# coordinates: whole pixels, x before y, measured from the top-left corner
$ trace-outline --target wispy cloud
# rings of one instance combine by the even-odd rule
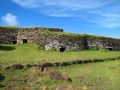
[[[97,24],[97,26],[107,28],[112,29],[120,27],[120,18],[114,17],[102,17],[100,18],[96,18],[92,20],[89,20],[89,22],[96,26]]]
[[[2,19],[6,26],[7,25],[18,25],[18,21],[15,19],[18,18],[14,15],[10,13],[7,13],[6,15],[2,17]]]
[[[28,8],[36,9],[40,11],[42,13],[44,13],[48,15],[51,15],[51,12],[53,16],[53,12],[55,14],[54,17],[55,15],[59,16],[63,14],[63,16],[69,15],[68,16],[72,14],[73,15],[75,14],[72,12],[78,12],[82,10],[88,10],[98,8],[102,6],[106,5],[112,2],[112,0],[105,0],[107,1],[101,0],[51,0],[53,1],[49,0],[11,0],[14,2],[18,4],[23,7]]]
[[[88,22],[92,24],[93,25],[97,25],[101,27],[112,28],[120,27],[120,14],[119,7],[120,9],[120,4],[118,0],[11,0],[15,3],[21,6],[22,7],[30,9],[33,9],[48,16],[61,17],[72,17],[85,18],[86,22]],[[81,17],[82,16],[84,17]]]
[[[120,27],[120,13],[119,8],[113,8],[115,9],[107,7],[106,8],[108,9],[104,10],[106,9],[95,11],[90,11],[90,13],[92,17],[93,18],[89,18],[87,21],[100,27],[102,27],[112,29]]]

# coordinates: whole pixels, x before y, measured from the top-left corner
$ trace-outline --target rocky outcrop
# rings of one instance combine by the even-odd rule
[[[111,50],[118,51],[120,50],[120,39],[116,39],[104,37],[92,36],[88,35],[72,34],[60,33],[64,31],[63,30],[58,28],[37,28],[39,27],[31,28],[6,28],[0,27],[0,44],[16,44],[33,43],[37,43],[38,47],[47,50],[54,50],[64,52],[64,51],[79,50],[89,49],[102,50],[108,50],[113,51]]]
[[[103,50],[117,51],[119,51],[120,49],[120,39],[107,38],[103,37],[91,37],[87,39],[88,41],[88,45],[90,49]]]
[[[33,67],[39,67],[41,70],[41,72],[44,72],[46,68],[55,67],[67,66],[71,65],[80,64],[96,63],[100,62],[111,61],[120,60],[120,56],[117,57],[109,58],[98,59],[94,59],[80,60],[79,59],[77,60],[68,61],[62,62],[58,62],[50,63],[52,62],[47,62],[40,64],[28,64],[24,65],[20,64],[14,64],[11,66],[6,67],[5,70],[7,70],[11,69],[11,68],[16,70],[21,69],[25,68],[24,67],[28,68]]]
[[[111,50],[109,51],[116,50],[114,51],[119,50],[120,50],[120,39],[107,38],[103,37],[86,36],[73,36],[61,34],[62,35],[56,34],[49,34],[47,35],[40,35],[37,41],[38,46],[41,48],[41,47],[45,49],[46,50],[57,50],[55,51],[67,50],[65,51],[78,50],[91,49],[98,50]]]
[[[16,29],[12,29],[0,28],[0,44],[12,44],[16,43],[17,39],[17,30]]]
[[[35,43],[40,33],[45,32],[63,32],[63,29],[55,28],[44,28],[40,27],[30,28],[14,28],[0,27],[0,44],[16,44],[31,43]]]
[[[40,36],[38,40],[38,46],[44,48],[46,50],[54,50],[58,51],[67,50],[67,51],[74,50],[81,50],[85,47],[83,41],[84,43],[84,39],[80,37],[75,37],[64,35],[55,35],[51,34],[51,35],[44,36]]]

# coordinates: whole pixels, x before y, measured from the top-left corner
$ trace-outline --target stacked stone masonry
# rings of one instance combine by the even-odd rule
[[[27,41],[24,43],[32,43],[36,42],[37,39],[39,35],[39,33],[44,32],[49,32],[47,31],[54,32],[63,32],[63,30],[58,28],[38,28],[40,27],[32,28],[10,28],[0,27],[0,44],[16,44],[14,43],[19,44],[23,44],[25,39]]]
[[[41,48],[42,48],[46,50],[51,50],[62,51],[60,52],[67,50],[65,51],[78,50],[91,49],[102,50],[106,49],[110,50],[119,51],[120,49],[120,39],[116,39],[103,37],[87,36],[76,36],[60,34],[60,35],[56,33],[57,34],[51,34],[45,35],[42,33],[47,32],[63,32],[63,29],[55,28],[41,28],[37,27],[33,28],[10,28],[0,27],[0,44],[15,44],[32,43],[36,43],[40,49]]]
[[[76,50],[74,51],[79,50],[91,49],[98,50],[106,50],[115,51],[119,51],[120,49],[120,39],[107,38],[103,37],[86,36],[76,36],[60,35],[55,34],[53,35],[54,34],[50,35],[44,36],[43,35],[38,38],[38,42],[37,42],[39,46],[39,47],[43,47],[46,50],[53,50],[60,51],[61,48],[65,48],[63,49],[67,51]]]

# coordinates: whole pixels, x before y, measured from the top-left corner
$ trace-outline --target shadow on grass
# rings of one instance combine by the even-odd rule
[[[5,86],[1,84],[1,82],[6,78],[1,74],[0,73],[0,88],[4,87]]]
[[[6,46],[0,45],[0,51],[8,51],[15,50],[15,47],[10,46]]]
[[[0,82],[2,82],[5,78],[1,73],[0,76]]]

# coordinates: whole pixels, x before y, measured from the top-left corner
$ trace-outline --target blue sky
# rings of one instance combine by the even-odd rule
[[[107,36],[120,38],[120,1],[118,0],[0,0],[0,25],[13,25],[26,27],[27,26],[33,26],[52,27],[62,28],[67,32],[79,33],[90,34],[94,34],[103,36]]]

